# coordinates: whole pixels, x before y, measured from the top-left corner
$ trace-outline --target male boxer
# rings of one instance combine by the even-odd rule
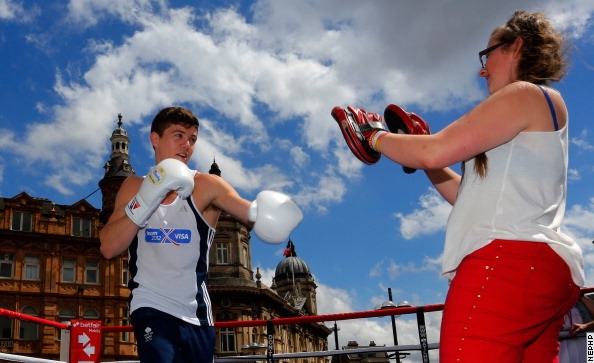
[[[116,197],[114,212],[100,233],[101,251],[105,258],[109,259],[128,250],[131,279],[128,284],[131,291],[130,300],[131,321],[137,342],[140,361],[144,363],[183,363],[188,362],[213,363],[215,335],[210,299],[206,287],[209,249],[215,234],[215,227],[221,211],[227,212],[243,223],[252,227],[260,239],[269,243],[283,243],[303,217],[298,206],[286,195],[271,191],[260,192],[253,203],[244,199],[223,179],[215,175],[191,171],[186,165],[192,155],[198,134],[199,120],[188,110],[181,107],[169,107],[160,111],[152,122],[150,140],[154,150],[156,164],[145,177],[131,176],[124,181]]]

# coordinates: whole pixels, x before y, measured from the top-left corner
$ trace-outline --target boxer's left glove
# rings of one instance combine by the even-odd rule
[[[339,125],[345,140],[350,149],[357,158],[363,162],[370,165],[378,162],[381,156],[381,154],[370,147],[369,140],[374,133],[379,130],[385,131],[386,128],[381,116],[376,113],[370,113],[360,108],[352,106],[348,106],[344,109],[337,106],[332,109],[331,114]]]
[[[407,112],[398,106],[390,103],[386,108],[384,112],[384,116],[385,122],[390,132],[395,133],[419,135],[429,135],[430,133],[429,125],[419,116],[411,112]],[[409,174],[414,173],[416,169],[404,166],[403,167],[404,172]]]
[[[267,243],[276,244],[282,243],[286,241],[290,234],[301,221],[303,217],[302,212],[295,202],[288,196],[282,193],[273,191],[261,191],[250,205],[248,211],[248,217],[249,221],[254,222],[253,230],[259,239]]]
[[[132,199],[125,208],[125,212],[132,221],[141,228],[146,226],[148,220],[169,192],[175,190],[181,198],[186,198],[191,195],[194,187],[194,173],[189,169],[185,163],[175,159],[165,159],[151,169],[146,177],[145,176],[138,193]]]

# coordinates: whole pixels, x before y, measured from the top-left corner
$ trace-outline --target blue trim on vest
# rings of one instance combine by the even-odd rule
[[[195,217],[197,223],[196,223],[200,238],[200,257],[197,262],[195,271],[198,290],[196,296],[197,305],[196,316],[200,319],[200,324],[204,326],[213,325],[215,321],[211,321],[212,309],[209,294],[207,288],[208,256],[211,243],[214,237],[214,233],[211,234],[211,228],[203,219],[197,208],[192,202],[190,198],[187,198],[186,200]]]

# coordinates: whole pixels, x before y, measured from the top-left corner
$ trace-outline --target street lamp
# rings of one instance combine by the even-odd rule
[[[340,329],[337,325],[336,321],[335,320],[333,327],[334,336],[335,346],[335,350],[338,351],[339,349],[338,332]],[[332,362],[337,361],[335,362],[340,362],[340,355],[337,355],[333,357],[331,361]]]
[[[389,300],[384,302],[380,305],[375,308],[377,310],[381,310],[391,308],[402,307],[411,306],[407,301],[403,300],[395,304],[392,298],[392,292],[391,288],[388,288],[388,294]],[[395,346],[398,346],[397,332],[396,327],[396,323],[395,318],[400,315],[390,315],[391,319],[393,336]],[[395,354],[396,363],[400,363],[401,355],[400,351],[396,351]],[[402,358],[409,354],[402,353]]]
[[[332,329],[334,333],[335,347],[336,350],[339,350],[338,333],[338,332],[340,329],[337,325],[336,320],[334,323],[333,329]]]

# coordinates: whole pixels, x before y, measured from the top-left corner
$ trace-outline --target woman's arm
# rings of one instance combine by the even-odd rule
[[[454,204],[456,199],[461,180],[461,176],[449,168],[445,168],[441,169],[433,169],[425,170],[426,175],[434,186],[444,199],[452,205]]]
[[[525,82],[514,82],[497,91],[466,114],[435,134],[429,135],[407,135],[390,133],[382,137],[379,147],[382,154],[399,164],[418,169],[441,169],[462,161],[470,159],[481,153],[508,142],[523,131],[554,131],[551,113],[546,100],[541,90],[535,85]],[[553,91],[548,91],[555,105],[560,127],[566,123],[566,112],[560,95]]]

